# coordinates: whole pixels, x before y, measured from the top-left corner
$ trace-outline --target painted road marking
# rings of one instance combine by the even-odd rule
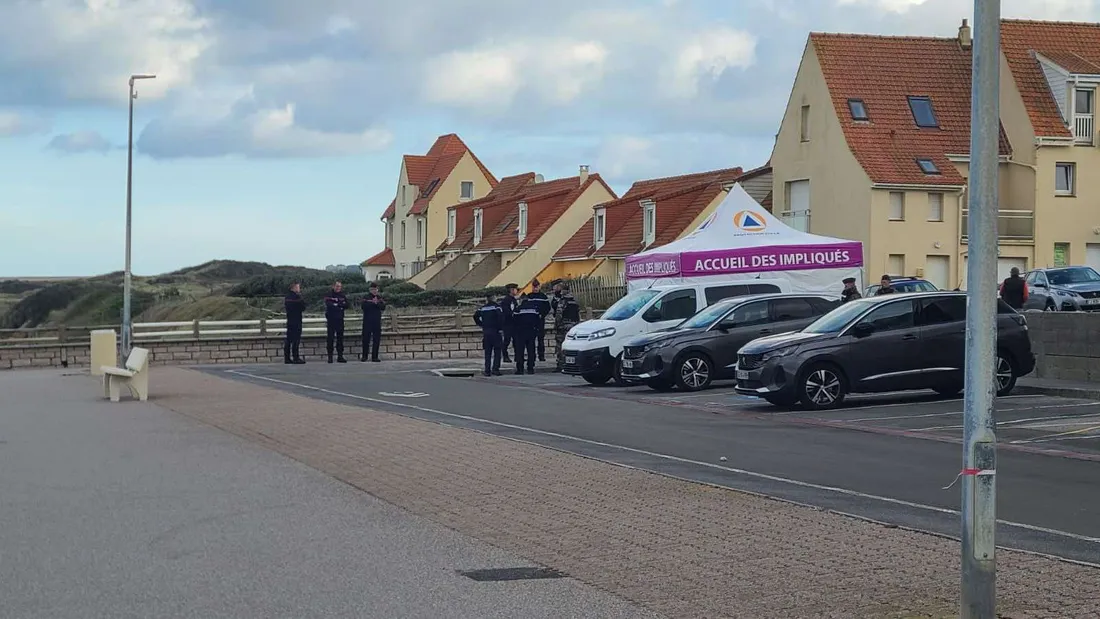
[[[379,392],[380,396],[389,397],[412,398],[416,398],[427,397],[430,395],[428,393],[418,392]]]
[[[948,515],[957,516],[961,513],[956,510],[871,494],[834,486],[829,486],[772,475],[665,454],[548,431],[428,408],[406,403],[389,401],[261,376],[253,375],[236,370],[226,370],[227,373],[346,398],[410,409],[450,418],[459,419],[560,439],[647,456],[664,460],[703,467],[804,488],[808,488]],[[998,524],[1090,543],[1100,543],[1100,538],[1093,537],[1032,525],[997,519]],[[543,447],[548,447],[534,442],[497,435],[482,431],[482,433]],[[620,463],[584,456],[617,466],[625,466]],[[736,488],[726,487],[732,490],[741,491]],[[415,419],[425,419],[409,416]]]

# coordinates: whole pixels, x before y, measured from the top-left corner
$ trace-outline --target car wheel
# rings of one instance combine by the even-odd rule
[[[957,395],[963,388],[963,386],[959,384],[949,384],[935,387],[932,388],[936,393],[942,396],[948,397]]]
[[[799,384],[800,400],[806,408],[813,410],[824,410],[837,407],[842,403],[846,395],[846,386],[844,378],[840,371],[834,366],[830,364],[819,363],[813,365],[804,372]]]
[[[604,372],[592,373],[582,374],[582,378],[589,384],[598,386],[606,384],[611,379],[610,375]]]
[[[622,373],[622,353],[613,359],[612,377],[615,383],[620,386],[626,386],[632,383],[623,378]]]
[[[672,391],[675,387],[674,383],[666,379],[660,378],[654,378],[646,381],[646,385],[655,391],[664,392]]]
[[[1058,309],[1054,301],[1048,298],[1045,306],[1044,311],[1057,311]]]
[[[698,391],[709,387],[713,379],[714,370],[712,362],[707,356],[695,353],[684,356],[676,362],[676,386],[685,391]]]
[[[996,360],[995,380],[996,396],[1003,396],[1009,395],[1016,385],[1017,378],[1014,366],[1011,359],[999,351]]]

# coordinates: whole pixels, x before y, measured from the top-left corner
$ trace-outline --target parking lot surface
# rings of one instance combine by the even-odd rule
[[[962,401],[923,392],[852,397],[843,409],[821,413],[778,409],[755,399],[737,395],[727,385],[699,393],[659,393],[644,387],[592,387],[577,379],[553,373],[487,378],[446,378],[431,373],[442,366],[409,362],[372,366],[262,366],[206,369],[216,374],[322,399],[377,409],[535,443],[572,453],[686,479],[769,496],[937,534],[957,536],[960,487],[953,485],[961,466]],[[1094,491],[1100,472],[1099,402],[1018,394],[997,400],[1000,447],[998,467],[998,541],[1001,545],[1100,565],[1100,498]]]

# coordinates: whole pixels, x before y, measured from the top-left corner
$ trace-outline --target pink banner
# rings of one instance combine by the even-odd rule
[[[681,254],[657,254],[628,257],[626,261],[626,277],[631,278],[656,278],[678,276],[691,276],[854,267],[862,267],[862,246],[858,241],[828,245],[770,246],[738,249],[685,252]]]

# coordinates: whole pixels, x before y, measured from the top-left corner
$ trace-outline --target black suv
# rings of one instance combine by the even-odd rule
[[[930,388],[946,396],[963,390],[967,296],[959,291],[876,296],[845,303],[798,333],[764,337],[749,343],[738,352],[737,392],[760,397],[775,405],[788,406],[800,402],[809,409],[828,409],[839,405],[848,392],[881,392]],[[1033,371],[1035,363],[1025,318],[998,299],[996,379],[997,395],[1006,395],[1014,388],[1017,378]]]
[[[664,391],[677,387],[687,392],[708,388],[714,380],[733,379],[738,350],[749,341],[766,335],[798,331],[838,306],[839,301],[821,295],[803,294],[763,294],[727,299],[707,307],[674,328],[637,337],[626,343],[621,364],[623,377],[631,382],[643,382],[655,390]]]

